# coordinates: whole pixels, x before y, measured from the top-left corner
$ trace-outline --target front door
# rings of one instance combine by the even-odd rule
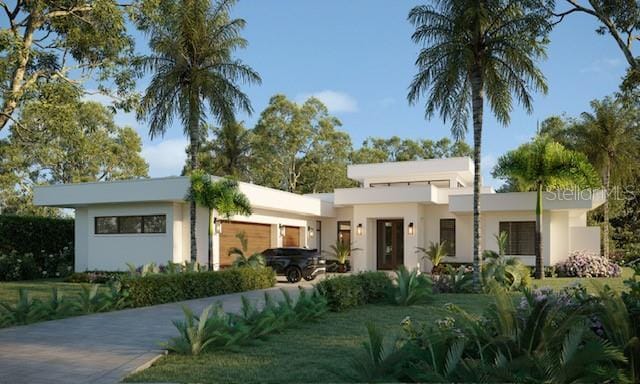
[[[404,247],[403,220],[377,220],[377,270],[392,270],[403,264]]]

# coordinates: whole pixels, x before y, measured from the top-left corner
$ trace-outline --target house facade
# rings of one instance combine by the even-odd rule
[[[448,253],[447,262],[472,263],[473,162],[468,157],[374,164],[349,165],[348,178],[359,182],[356,188],[336,189],[333,193],[302,195],[285,192],[248,183],[240,183],[240,189],[249,199],[255,212],[250,216],[236,216],[227,221],[214,215],[213,262],[215,268],[227,267],[234,261],[228,254],[229,248],[241,246],[236,234],[244,232],[248,240],[248,253],[258,252],[271,247],[307,247],[326,251],[337,241],[350,242],[353,248],[351,264],[354,271],[395,269],[399,265],[426,270],[429,266],[422,262],[417,247],[428,247],[430,242],[445,242]],[[75,270],[126,270],[126,263],[137,265],[148,263],[184,262],[190,259],[189,203],[184,200],[189,187],[188,176],[108,182],[73,184],[36,187],[34,200],[37,205],[75,209]],[[604,203],[604,195],[564,191],[546,193],[543,198],[543,255],[545,265],[552,265],[567,258],[570,252],[577,249],[600,253],[600,228],[587,226],[587,212]],[[494,235],[503,231],[508,233],[507,255],[521,258],[527,265],[534,265],[535,193],[496,193],[491,187],[483,187],[480,200],[481,216],[482,249],[498,250]],[[198,206],[196,232],[199,263],[207,264],[209,211]]]

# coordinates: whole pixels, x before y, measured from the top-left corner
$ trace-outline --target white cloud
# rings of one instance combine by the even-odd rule
[[[606,72],[621,65],[622,61],[617,58],[601,58],[603,59],[598,59],[592,62],[591,64],[580,69],[580,73],[601,73]]]
[[[339,112],[357,112],[358,110],[357,100],[346,93],[332,90],[324,90],[319,92],[299,94],[295,99],[298,102],[303,102],[312,97],[317,98],[325,104],[330,112],[334,113]]]
[[[186,160],[186,154],[185,150],[188,143],[186,139],[168,139],[156,144],[148,143],[143,146],[142,155],[149,164],[149,175],[152,177],[162,177],[167,176],[180,175]]]
[[[396,104],[396,99],[395,99],[391,97],[385,97],[379,101],[380,106],[384,108],[388,108],[391,107]]]

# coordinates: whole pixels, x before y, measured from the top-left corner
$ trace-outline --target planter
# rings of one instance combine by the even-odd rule
[[[347,268],[346,264],[338,264],[337,268],[337,272],[340,273],[345,273],[347,272]]]

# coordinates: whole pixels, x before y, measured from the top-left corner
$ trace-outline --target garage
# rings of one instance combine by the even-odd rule
[[[248,256],[258,252],[261,252],[271,247],[271,226],[267,224],[263,224],[236,222],[222,222],[222,231],[220,235],[220,267],[230,267],[236,257],[228,255],[230,249],[237,248],[242,249],[240,242],[236,235],[244,231],[247,239],[248,247],[246,254]]]
[[[283,240],[283,247],[300,247],[300,227],[285,226],[285,234]]]

